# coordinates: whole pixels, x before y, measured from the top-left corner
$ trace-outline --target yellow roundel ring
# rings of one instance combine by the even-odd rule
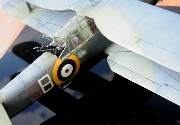
[[[74,60],[76,64],[76,70],[74,74],[75,74],[79,71],[80,67],[80,62],[79,58],[74,55],[71,55],[68,59]]]
[[[74,55],[71,55],[71,56],[67,58],[67,59],[63,61],[59,59],[56,62],[53,69],[53,76],[54,82],[58,85],[62,84],[63,83],[78,72],[80,68],[80,62],[79,58]]]

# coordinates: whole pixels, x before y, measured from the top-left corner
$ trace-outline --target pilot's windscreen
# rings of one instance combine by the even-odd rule
[[[81,19],[83,18],[79,15],[75,15],[73,18],[74,21],[77,22]]]
[[[56,32],[56,34],[61,36],[64,37],[68,34],[69,30],[66,29],[66,28],[62,28]]]
[[[57,43],[62,47],[64,47],[65,43],[65,41],[60,37],[55,37],[54,39],[56,43]]]
[[[70,30],[77,24],[72,20],[71,20],[65,25],[66,27],[67,28]]]

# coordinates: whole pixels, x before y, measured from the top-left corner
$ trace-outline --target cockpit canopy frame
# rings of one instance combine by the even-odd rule
[[[70,54],[74,53],[80,49],[80,46],[84,44],[90,39],[93,37],[96,31],[94,31],[94,26],[96,25],[92,23],[93,20],[89,18],[78,15],[75,15],[72,19],[59,30],[54,35],[54,40],[52,40],[60,45],[60,46],[64,47],[64,49],[61,53],[59,57],[59,58],[63,59],[67,58]]]

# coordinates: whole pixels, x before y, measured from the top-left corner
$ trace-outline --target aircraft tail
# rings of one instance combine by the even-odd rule
[[[31,64],[24,70],[12,80],[3,88],[0,90],[1,100],[4,107],[9,117],[11,118],[30,105],[39,98],[47,92],[54,87],[53,80],[51,80],[52,76],[52,70],[55,63],[58,57],[50,53],[44,53],[39,57]]]

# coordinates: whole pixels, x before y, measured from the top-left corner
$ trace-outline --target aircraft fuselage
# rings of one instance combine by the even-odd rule
[[[93,58],[98,56],[112,43],[103,36],[98,30],[93,20],[83,17],[77,15],[70,20],[67,24],[54,35],[51,38],[53,44],[56,44],[52,50],[52,43],[50,48],[53,52],[46,52],[38,58],[10,82],[2,89],[0,91],[0,98],[7,113],[10,118],[16,115],[35,101],[42,96],[52,89],[53,87],[61,85],[68,81],[76,75],[79,71],[82,65],[94,61]],[[60,52],[54,52],[58,50]]]

